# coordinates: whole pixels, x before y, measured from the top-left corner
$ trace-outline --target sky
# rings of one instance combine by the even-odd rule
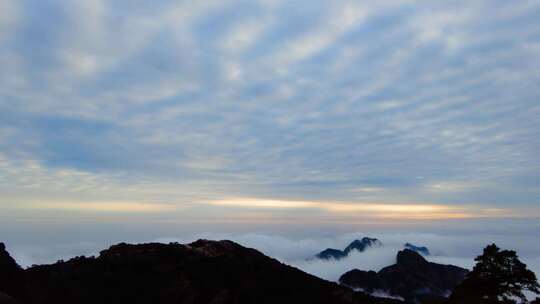
[[[442,223],[454,229],[482,220],[490,227],[537,224],[540,216],[540,1],[314,1],[251,0],[247,1],[31,0],[1,0],[0,11],[0,238],[14,243],[133,240],[143,240],[222,232],[234,233],[311,234],[318,237],[355,231],[430,230]]]

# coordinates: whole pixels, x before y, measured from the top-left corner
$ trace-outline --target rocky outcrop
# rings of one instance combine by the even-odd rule
[[[349,287],[362,290],[369,293],[381,292],[385,292],[393,296],[401,297],[410,302],[422,302],[429,298],[432,301],[438,298],[443,299],[450,294],[454,287],[460,283],[464,278],[468,271],[462,268],[450,265],[444,265],[428,262],[417,252],[407,249],[398,252],[396,259],[396,264],[384,268],[377,273],[370,271],[369,272],[356,269],[350,271],[344,274],[340,277],[340,283]]]

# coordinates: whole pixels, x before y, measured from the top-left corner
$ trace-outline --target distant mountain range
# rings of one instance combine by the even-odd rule
[[[368,293],[379,293],[383,292],[393,296],[400,297],[411,303],[436,303],[444,300],[451,292],[464,278],[468,270],[455,266],[438,264],[426,261],[418,252],[408,249],[397,252],[396,264],[384,268],[378,272],[354,269],[342,275],[339,280],[341,284],[345,285],[357,290],[361,290]]]
[[[353,241],[346,247],[342,250],[333,248],[328,248],[316,254],[315,257],[317,259],[330,260],[330,259],[339,260],[344,258],[348,256],[352,251],[364,252],[366,249],[374,247],[382,247],[383,243],[377,239],[368,237],[363,237],[361,240],[357,239]],[[403,248],[411,250],[416,252],[425,256],[429,256],[430,252],[428,248],[423,246],[416,246],[410,243],[404,243]]]
[[[20,268],[6,250],[4,245],[0,243],[0,303],[49,304],[145,303],[223,304],[244,303],[281,303],[394,304],[401,302],[389,299],[377,298],[316,277],[264,255],[256,250],[247,248],[230,241],[216,241],[200,240],[186,245],[174,243],[168,244],[155,243],[134,245],[121,243],[101,252],[98,257],[79,257],[49,265],[33,266],[27,269]]]
[[[351,252],[355,250],[359,252],[364,252],[368,248],[376,246],[382,246],[382,243],[378,239],[374,238],[365,237],[360,240],[357,239],[353,241],[343,250],[336,249],[332,248],[328,248],[322,251],[315,255],[315,258],[328,260],[329,259],[334,259],[338,260],[348,256]]]

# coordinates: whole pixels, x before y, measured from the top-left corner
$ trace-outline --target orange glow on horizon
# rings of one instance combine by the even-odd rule
[[[406,204],[384,203],[354,203],[332,202],[300,201],[276,200],[249,198],[237,198],[235,199],[229,199],[217,200],[209,202],[210,205],[221,206],[247,208],[278,209],[317,209],[342,215],[349,215],[354,216],[357,212],[362,214],[363,217],[368,217],[386,219],[453,219],[483,217],[494,217],[504,215],[505,210],[497,209],[489,209],[458,207],[439,204]]]
[[[59,202],[28,202],[18,205],[16,209],[31,210],[44,210],[67,211],[105,215],[155,214],[161,216],[170,217],[173,221],[182,218],[213,219],[213,216],[205,216],[203,211],[213,208],[226,208],[219,211],[227,211],[219,218],[233,220],[252,220],[277,221],[295,218],[294,221],[309,220],[307,221],[344,220],[433,220],[456,219],[489,218],[516,218],[539,217],[539,210],[519,210],[483,207],[479,205],[449,205],[445,204],[421,203],[349,202],[287,200],[252,198],[244,198],[214,199],[206,202],[190,203],[174,203],[140,202],[118,201],[86,202],[67,201]]]

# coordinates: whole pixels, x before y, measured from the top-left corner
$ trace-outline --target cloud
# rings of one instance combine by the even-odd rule
[[[142,213],[165,212],[175,210],[174,206],[162,204],[154,203],[123,202],[92,202],[78,203],[66,202],[62,203],[56,202],[43,202],[39,203],[35,203],[26,205],[22,208],[36,210],[64,210],[83,211],[106,212]]]
[[[254,44],[275,21],[269,17],[264,17],[263,19],[259,18],[255,18],[244,21],[234,26],[222,41],[222,48],[226,51],[231,52],[235,54],[244,52]]]
[[[302,261],[302,260],[293,262],[293,265],[307,272],[330,281],[338,281],[340,276],[346,272],[353,269],[372,270],[377,271],[387,266],[394,264],[397,252],[402,249],[401,246],[385,246],[382,248],[376,248],[367,250],[361,253],[359,252],[354,252],[344,259],[336,261],[332,260],[320,260]]]
[[[265,209],[318,209],[333,213],[346,213],[344,214],[356,213],[368,218],[421,219],[437,219],[487,217],[500,217],[504,214],[505,217],[516,216],[524,216],[524,214],[508,214],[509,210],[491,208],[487,209],[471,208],[460,208],[444,205],[416,204],[392,204],[380,202],[374,203],[357,202],[353,204],[349,203],[331,202],[299,201],[269,200],[251,198],[232,198],[212,201],[208,202],[209,205],[256,209],[260,208]],[[528,216],[533,215],[529,213]]]
[[[512,235],[482,234],[471,234],[467,236],[438,234],[434,233],[382,233],[368,234],[376,237],[383,242],[384,246],[369,249],[364,252],[354,252],[344,259],[338,260],[325,260],[311,259],[315,254],[327,248],[342,248],[355,239],[367,235],[359,232],[342,235],[332,238],[316,238],[295,240],[277,236],[261,235],[245,235],[229,236],[234,240],[246,246],[254,247],[269,255],[277,258],[316,276],[332,281],[337,281],[342,274],[353,269],[372,270],[377,271],[387,266],[394,264],[397,252],[403,249],[404,242],[409,242],[428,247],[434,254],[426,258],[430,261],[438,263],[455,265],[470,269],[475,265],[474,259],[488,243],[496,242],[498,246],[504,249],[517,250],[521,260],[528,264],[533,271],[540,273],[540,269],[536,255],[540,251],[540,246],[529,246],[535,237],[532,232],[522,236],[518,239],[514,239]]]
[[[0,197],[0,209],[11,208],[15,201],[35,201],[46,195],[48,201],[127,201],[186,206],[194,203],[249,197],[259,200],[320,202],[322,210],[336,210],[335,201],[359,206],[348,210],[356,215],[365,212],[364,204],[446,206],[459,209],[473,208],[477,216],[524,216],[528,208],[537,217],[539,128],[538,85],[538,2],[513,3],[478,1],[423,3],[408,1],[360,5],[354,1],[297,1],[227,1],[198,3],[162,1],[152,6],[127,2],[81,1],[2,2],[0,17],[0,154],[5,168],[0,174],[6,196]],[[275,218],[280,212],[265,210],[266,216]],[[315,212],[309,213],[302,219],[307,222]]]
[[[19,14],[19,6],[16,1],[11,0],[4,1],[0,6],[0,41],[6,38],[7,35],[13,32],[13,28],[18,20]]]
[[[292,40],[283,46],[282,50],[278,51],[273,60],[281,64],[286,65],[302,60],[321,51],[335,43],[341,36],[352,28],[359,25],[367,15],[366,9],[353,2],[348,2],[341,5],[330,7],[331,11],[318,28],[299,39]]]

